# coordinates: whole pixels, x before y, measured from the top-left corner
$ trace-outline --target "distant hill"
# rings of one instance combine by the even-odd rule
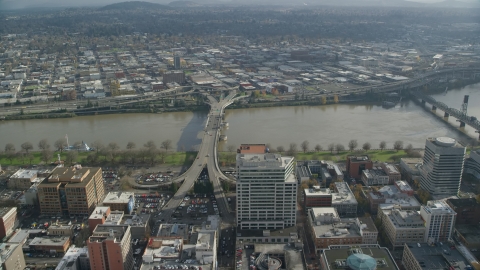
[[[192,1],[188,1],[178,0],[179,1],[174,1],[169,3],[168,6],[173,7],[196,7],[201,6],[201,5],[197,3]]]
[[[140,1],[127,1],[129,2],[124,2],[107,5],[100,8],[98,9],[103,11],[114,10],[125,10],[146,9],[171,9],[171,7],[164,5],[155,3]]]
[[[434,7],[451,8],[480,8],[480,3],[478,2],[464,2],[453,0],[446,0],[446,1],[434,3],[430,5]]]

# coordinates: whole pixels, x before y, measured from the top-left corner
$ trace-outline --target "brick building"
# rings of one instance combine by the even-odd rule
[[[17,208],[15,207],[2,207],[4,208],[0,208],[0,239],[4,239],[3,238],[12,234],[14,230],[16,221],[17,219]]]
[[[372,169],[373,167],[373,163],[369,158],[367,155],[357,156],[352,156],[354,155],[350,156],[347,156],[346,168],[348,173],[351,178],[360,179],[360,178],[364,169]]]
[[[88,250],[90,258],[90,264],[91,270],[102,270],[106,269],[125,270],[129,270],[133,269],[133,255],[131,241],[130,225],[98,225],[94,231],[93,234],[87,241]]]
[[[455,199],[451,198],[446,200],[446,203],[457,213],[455,225],[462,224],[475,224],[475,225],[480,223],[480,204],[473,198],[459,198]]]

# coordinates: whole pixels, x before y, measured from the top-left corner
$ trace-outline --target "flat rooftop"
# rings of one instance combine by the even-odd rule
[[[283,244],[260,244],[256,243],[254,246],[254,253],[261,253],[267,255],[284,255],[284,260],[287,265],[280,269],[297,270],[301,270],[305,269],[302,259],[302,252],[298,252],[297,250],[292,248],[287,245]]]
[[[476,245],[480,244],[480,229],[479,225],[471,225],[467,224],[463,225],[456,225],[455,228],[463,237],[470,244]]]
[[[338,192],[332,193],[332,206],[336,205],[337,204],[359,204],[356,200],[354,195],[348,186],[347,183],[343,182],[336,182],[334,183],[336,191]]]
[[[97,172],[102,169],[98,167],[86,168],[82,168],[78,169],[74,168],[56,167],[52,172],[52,175],[47,179],[40,183],[39,187],[56,187],[62,183],[67,183],[67,187],[74,187],[76,186],[81,187],[85,187],[89,181]]]
[[[186,224],[160,224],[159,231],[158,229],[157,237],[175,237],[179,236],[185,239],[188,239],[188,225]]]
[[[89,218],[90,219],[100,219],[105,216],[105,214],[109,209],[109,207],[107,206],[97,206],[92,213]]]
[[[120,204],[121,203],[125,203],[125,204],[129,202],[131,198],[135,198],[134,193],[132,192],[109,192],[106,196],[103,202],[104,204],[109,203],[116,203]]]
[[[406,245],[406,248],[410,249],[411,252],[415,258],[419,263],[422,262],[426,265],[425,269],[448,269],[447,265],[455,267],[454,269],[466,269],[466,266],[471,264],[464,258],[464,256],[456,249],[451,250],[448,244],[434,246],[430,246],[426,243],[420,243],[420,248],[417,244]]]
[[[237,149],[237,153],[246,154],[262,154],[266,153],[267,148],[265,144],[243,144]]]
[[[179,238],[180,239],[160,239],[150,238],[148,247],[145,250],[143,257],[144,261],[152,261],[152,255],[153,258],[172,259],[180,258],[181,253],[182,249],[183,239]],[[150,256],[150,260],[146,259]]]
[[[353,155],[351,156],[346,157],[351,160],[349,161],[352,162],[365,162],[370,160],[368,156],[369,155],[361,155],[357,156]]]
[[[16,212],[16,207],[1,207],[0,210],[0,217],[2,217],[9,213],[10,211],[15,210]]]
[[[126,230],[129,230],[128,225],[114,225],[98,224],[93,233],[89,238],[91,242],[98,241],[102,241],[106,239],[114,239],[114,237],[117,241],[121,241],[121,240],[125,234]]]
[[[30,170],[24,169],[20,169],[14,173],[10,178],[17,179],[30,179],[37,176],[38,170]]]
[[[295,226],[291,227],[288,227],[283,229],[273,230],[269,230],[270,234],[270,237],[289,236],[293,233],[297,235],[297,231]],[[264,230],[241,230],[237,229],[237,234],[241,235],[238,237],[264,237]]]
[[[104,224],[109,225],[107,224],[114,225],[118,225],[122,221],[124,214],[124,212],[122,211],[112,211],[107,217]]]
[[[52,246],[62,246],[66,243],[65,242],[69,241],[69,237],[68,236],[64,236],[62,237],[36,237],[31,241],[29,245]]]
[[[377,266],[379,260],[384,260],[385,264],[376,269],[389,270],[399,270],[399,269],[387,248],[376,245],[357,245],[353,246],[341,245],[335,245],[333,246],[329,246],[329,248],[323,250],[324,255],[322,255],[326,258],[327,268],[326,270],[340,269],[336,266],[336,262],[345,262],[347,258],[351,255],[356,254],[363,254],[367,255],[371,257],[377,261]]]
[[[304,190],[306,196],[309,197],[327,197],[332,196],[332,193],[330,189],[328,188],[321,188],[318,186],[314,186],[313,188],[305,189]]]

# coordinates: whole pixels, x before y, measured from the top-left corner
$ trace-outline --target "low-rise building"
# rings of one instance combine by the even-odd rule
[[[397,208],[389,210],[379,210],[378,217],[382,222],[382,226],[393,247],[402,247],[405,243],[409,244],[423,242],[425,238],[426,229],[421,216],[417,211],[407,210],[401,210]]]
[[[22,244],[2,243],[0,245],[0,261],[2,270],[21,270],[25,269],[26,265],[22,248]]]
[[[297,248],[285,243],[279,244],[280,243],[272,244],[254,244],[254,254],[258,254],[255,259],[254,264],[256,267],[256,269],[265,269],[269,266],[278,266],[274,268],[276,269],[301,270],[305,269],[302,261],[303,257],[302,252],[298,252]]]
[[[33,183],[37,182],[41,182],[41,179],[37,178],[37,176],[38,170],[19,169],[19,170],[12,175],[9,179],[8,184],[7,183],[8,188],[15,190],[25,190],[31,187]]]
[[[195,250],[196,258],[200,263],[205,264],[214,264],[217,260],[216,256],[217,252],[217,230],[201,230],[198,234],[197,242],[195,246]]]
[[[357,179],[361,179],[360,178],[364,169],[372,169],[373,167],[373,163],[369,158],[367,155],[357,156],[351,155],[353,156],[347,156],[347,158],[346,169],[350,177]]]
[[[77,247],[74,245],[72,245],[65,254],[58,264],[55,270],[90,270],[90,264],[89,260],[88,247]]]
[[[388,177],[389,179],[389,183],[387,184],[393,184],[397,181],[400,181],[401,179],[401,174],[397,168],[393,164],[383,163],[382,162],[381,167]]]
[[[282,229],[268,230],[237,230],[237,235],[236,240],[245,243],[289,243],[298,241],[298,236],[297,229],[294,225],[294,227],[287,227]]]
[[[65,253],[68,249],[70,245],[70,237],[66,236],[62,236],[64,237],[36,237],[28,244],[31,251],[44,252],[53,253],[51,252],[60,253]]]
[[[465,224],[475,224],[475,225],[480,223],[480,205],[475,198],[450,198],[445,201],[453,210],[456,214],[457,212],[455,223],[456,225]]]
[[[376,245],[330,245],[328,249],[324,249],[320,257],[320,263],[321,269],[327,270],[344,269],[360,270],[367,269],[399,270],[400,269],[388,249],[375,244]]]
[[[315,247],[318,250],[326,248],[330,245],[336,245],[345,244],[347,245],[362,244],[362,236],[359,231],[354,225],[354,220],[341,220],[335,208],[331,207],[323,207],[321,208],[315,208],[309,209],[307,218],[308,220],[308,226],[314,239]]]
[[[74,225],[70,224],[71,225],[58,225],[54,224],[47,228],[47,234],[50,236],[63,236],[72,237],[73,235]]]
[[[91,233],[94,231],[97,225],[105,223],[106,219],[110,214],[110,207],[106,206],[97,206],[89,217],[88,222],[89,228]]]
[[[416,181],[419,182],[420,180],[420,172],[419,168],[424,160],[421,158],[401,158],[400,163],[400,170],[404,180],[405,178],[408,182],[412,183]]]
[[[183,249],[183,239],[180,237],[166,237],[168,238],[160,237],[151,237],[143,254],[142,259],[144,263],[152,263],[156,261],[163,261],[167,260],[174,261],[181,258],[181,256]]]
[[[133,192],[109,192],[103,201],[103,206],[109,206],[112,211],[122,211],[125,213],[130,214],[132,211],[135,205],[135,197]]]
[[[356,219],[355,220],[355,224],[358,230],[362,236],[362,244],[377,244],[378,240],[378,231],[371,217],[367,216],[365,217],[360,217]]]
[[[0,239],[2,239],[12,234],[15,228],[15,226],[17,222],[17,208],[15,207],[2,207],[4,208],[0,208]]]
[[[332,195],[332,205],[337,211],[340,217],[355,217],[357,214],[357,209],[358,203],[353,193],[346,182],[334,182],[335,191]]]
[[[331,207],[332,205],[332,193],[330,189],[328,188],[320,188],[320,186],[313,186],[312,188],[308,189],[304,189],[303,197],[304,209],[306,210],[313,207]]]
[[[470,262],[456,249],[451,249],[446,243],[442,245],[430,245],[426,243],[418,243],[413,245],[409,245],[405,244],[402,259],[402,263],[406,269],[411,270],[438,269],[474,269],[470,266]]]
[[[476,248],[476,250],[480,250],[480,227],[478,224],[472,225],[474,224],[459,224],[461,225],[456,225],[454,230],[454,234],[457,238],[463,245],[469,249],[475,251]]]
[[[362,174],[361,179],[366,186],[379,185],[388,185],[389,183],[389,178],[388,176],[381,167],[374,167],[371,169],[366,169],[362,171]]]
[[[399,190],[396,185],[388,185],[390,186],[385,186],[379,189],[373,188],[367,189],[363,191],[370,205],[370,210],[372,214],[376,214],[380,207],[383,208],[390,208],[394,206],[398,206],[404,210],[420,210],[421,205],[414,196],[408,194],[410,192],[404,193]]]

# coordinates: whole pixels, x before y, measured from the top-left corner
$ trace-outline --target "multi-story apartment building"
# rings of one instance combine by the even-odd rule
[[[59,167],[54,170],[50,176],[38,185],[38,195],[40,206],[40,210],[42,214],[81,215],[89,215],[95,208],[99,204],[104,200],[104,186],[101,168],[71,168]]]
[[[446,202],[442,201],[428,201],[426,205],[421,207],[420,212],[421,216],[425,223],[426,231],[425,238],[424,242],[430,243],[434,243],[446,241],[450,239],[454,229],[456,214],[453,210]]]
[[[182,71],[178,70],[171,70],[173,71],[168,71],[163,74],[163,83],[165,84],[175,82],[181,84],[185,82],[185,73]]]
[[[401,247],[405,244],[424,242],[426,229],[421,216],[418,212],[410,210],[401,210],[397,208],[392,209],[380,209],[378,215],[382,222],[382,226],[393,247]]]
[[[281,229],[295,225],[296,215],[296,203],[297,183],[294,174],[294,158],[270,153],[238,153],[236,163],[238,176],[236,186],[237,198],[237,204],[236,215],[238,228],[244,230],[256,230]]]
[[[17,221],[17,208],[15,207],[2,207],[4,208],[0,208],[0,239],[4,239],[3,238],[12,234],[14,230],[16,221]]]
[[[420,168],[421,177],[420,184],[421,188],[429,192],[436,199],[457,195],[460,187],[461,176],[462,176],[466,150],[466,148],[458,143],[454,139],[446,137],[439,137],[437,138],[428,138],[426,141],[423,163]]]
[[[88,252],[90,259],[90,268],[93,270],[102,270],[106,269],[115,270],[130,270],[134,268],[133,261],[133,255],[131,241],[130,225],[107,225],[103,224],[97,226],[92,235],[87,241]]]
[[[8,188],[16,190],[22,190],[29,189],[35,181],[37,177],[37,174],[38,170],[32,170],[20,169],[12,175],[9,179],[8,184]],[[40,179],[37,180],[40,181]]]
[[[389,183],[389,177],[384,171],[381,167],[374,167],[371,169],[366,169],[362,171],[362,175],[361,178],[363,182],[366,186],[377,185],[388,185]]]

